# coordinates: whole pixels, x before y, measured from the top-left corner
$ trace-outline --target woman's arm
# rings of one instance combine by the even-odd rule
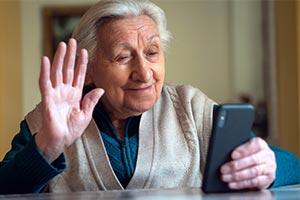
[[[43,188],[44,188],[51,179],[63,171],[66,167],[65,159],[62,153],[55,161],[50,164],[42,155],[37,148],[35,143],[34,138],[31,133],[25,120],[21,122],[20,131],[14,138],[12,142],[12,146],[9,152],[5,155],[4,159],[0,163],[0,194],[27,193],[32,193],[41,192]]]
[[[276,177],[274,182],[271,187],[273,188],[285,185],[298,184],[300,183],[300,162],[299,158],[295,155],[287,151],[271,145],[269,145],[275,154],[277,167],[276,172]]]
[[[25,121],[21,123],[21,131],[14,139],[12,143],[12,149],[7,154],[4,159],[0,164],[0,193],[24,193],[39,192],[47,183],[52,178],[61,172],[65,167],[64,160],[62,154],[65,148],[71,145],[81,136],[91,120],[94,107],[98,102],[105,90],[96,87],[82,98],[82,91],[84,83],[88,60],[88,54],[87,50],[83,49],[79,52],[78,60],[76,55],[77,47],[77,43],[75,39],[70,39],[67,46],[64,42],[60,43],[54,57],[53,63],[51,65],[49,58],[45,57],[42,58],[39,82],[41,95],[42,115],[42,122],[40,130],[34,135],[34,140]]]

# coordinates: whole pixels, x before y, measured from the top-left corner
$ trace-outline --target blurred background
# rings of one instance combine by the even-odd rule
[[[279,146],[300,155],[300,51],[300,2],[296,0],[269,1],[265,0],[154,0],[164,10],[168,21],[168,26],[173,35],[173,40],[166,56],[166,81],[192,85],[200,89],[210,97],[219,103],[232,102],[249,102],[256,105],[256,120],[254,126],[256,133],[271,143]],[[97,0],[0,0],[0,125],[0,160],[10,148],[10,142],[19,129],[19,124],[26,114],[38,104],[40,100],[38,81],[41,55],[51,56],[58,41],[67,39],[81,15],[90,6]]]

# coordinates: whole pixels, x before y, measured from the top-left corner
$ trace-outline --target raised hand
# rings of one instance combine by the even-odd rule
[[[54,57],[52,65],[47,57],[42,58],[39,83],[42,100],[42,127],[35,136],[35,141],[37,146],[49,162],[54,161],[63,151],[67,147],[74,143],[82,134],[91,120],[94,107],[97,103],[104,92],[104,89],[97,88],[86,94],[82,100],[82,92],[88,60],[88,54],[86,50],[82,49],[77,60],[76,59],[76,39],[70,39],[68,45],[62,42],[59,45]]]
[[[264,189],[268,188],[275,179],[276,169],[276,164],[275,155],[273,151],[269,147],[265,141],[257,137],[242,145],[238,147],[233,151],[231,156],[233,160],[225,164],[221,168],[221,178],[225,183],[226,181],[231,189],[244,189],[248,188],[257,189]]]

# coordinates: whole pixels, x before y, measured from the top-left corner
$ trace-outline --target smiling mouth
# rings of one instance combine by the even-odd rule
[[[153,87],[153,85],[149,85],[149,86],[140,87],[136,88],[129,88],[126,90],[132,91],[141,92],[149,90]]]
[[[153,86],[151,85],[149,86],[138,88],[134,88],[131,90],[146,90],[151,88]]]

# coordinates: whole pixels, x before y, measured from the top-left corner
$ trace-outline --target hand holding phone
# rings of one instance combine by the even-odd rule
[[[248,189],[265,189],[269,187],[275,180],[276,172],[277,165],[274,151],[270,149],[269,145],[262,139],[258,137],[253,137],[250,141],[245,143],[234,149],[231,155],[232,160],[222,165],[221,170],[221,179],[227,183],[228,187],[235,190]]]
[[[251,130],[254,119],[254,107],[250,104],[224,104],[222,105],[215,106],[213,114],[213,125],[212,134],[210,140],[204,175],[203,179],[202,190],[207,193],[216,192],[227,192],[234,191],[228,188],[227,184],[220,179],[220,167],[225,163],[231,160],[231,152],[237,147],[251,139]]]

